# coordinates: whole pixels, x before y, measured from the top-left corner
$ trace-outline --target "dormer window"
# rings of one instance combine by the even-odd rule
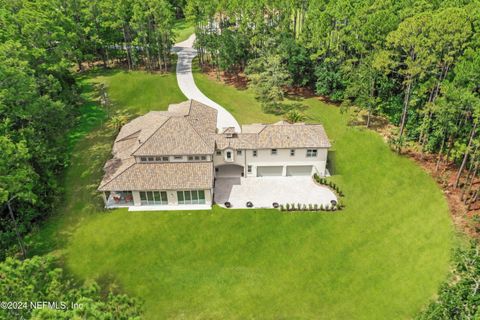
[[[227,151],[226,154],[226,158],[229,160],[233,159],[232,158],[232,152],[231,151]]]

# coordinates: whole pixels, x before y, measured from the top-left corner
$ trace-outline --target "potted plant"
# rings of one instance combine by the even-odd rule
[[[231,208],[231,203],[227,201],[227,202],[224,203],[225,207],[227,208]]]
[[[280,205],[276,202],[275,202],[272,204],[273,208],[278,208],[279,206]]]
[[[253,207],[253,203],[249,201],[246,203],[246,207],[248,208],[252,208]]]

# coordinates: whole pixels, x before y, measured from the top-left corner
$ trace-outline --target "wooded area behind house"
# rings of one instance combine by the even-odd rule
[[[462,198],[469,207],[479,196],[478,186],[472,186],[477,176],[480,157],[478,127],[480,111],[480,1],[347,1],[192,1],[188,2],[187,13],[196,23],[197,46],[200,53],[200,64],[211,65],[227,73],[234,74],[245,72],[266,112],[286,113],[293,107],[282,102],[288,86],[307,87],[347,108],[355,106],[365,109],[365,126],[372,126],[372,116],[380,114],[399,127],[397,135],[390,142],[398,151],[413,141],[421,153],[428,152],[437,154],[436,166],[452,162],[457,163],[458,171],[454,185],[462,188]]]

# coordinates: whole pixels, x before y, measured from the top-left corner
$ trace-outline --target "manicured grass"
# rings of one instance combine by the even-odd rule
[[[310,121],[322,122],[333,142],[334,179],[346,194],[346,210],[334,213],[284,213],[273,210],[229,210],[217,208],[203,212],[128,212],[124,210],[103,212],[94,191],[100,177],[102,163],[108,156],[113,134],[100,127],[81,139],[75,147],[73,161],[65,181],[67,196],[60,223],[53,222],[39,238],[65,251],[67,269],[80,278],[112,279],[127,292],[145,300],[146,319],[250,319],[403,319],[412,317],[435,293],[440,282],[447,274],[451,247],[455,239],[445,200],[432,179],[411,161],[393,154],[376,133],[347,126],[347,115],[340,114],[338,109],[314,99],[302,101],[311,107],[307,110]],[[91,81],[107,81],[117,107],[141,111],[137,101],[140,95],[154,95],[150,92],[129,90],[130,96],[123,92],[136,81],[135,77],[166,83],[150,86],[159,89],[158,97],[165,99],[152,104],[159,108],[176,99],[181,99],[181,93],[172,94],[174,76],[161,77],[132,73],[127,75],[117,74],[95,78]],[[239,91],[207,79],[204,75],[195,74],[197,84],[206,95],[230,109],[241,123],[276,121],[276,117],[262,114],[259,106],[248,91]],[[51,238],[69,240],[52,242]]]
[[[190,35],[194,33],[194,27],[193,23],[190,22],[185,19],[179,19],[181,20],[177,20],[174,27],[174,31],[176,35],[175,40],[175,42],[180,42],[186,40]]]

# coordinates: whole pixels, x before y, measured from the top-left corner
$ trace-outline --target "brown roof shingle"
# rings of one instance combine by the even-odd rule
[[[177,190],[200,189],[208,189],[212,188],[213,178],[213,162],[193,163],[136,163],[124,170],[113,179],[102,183],[98,190],[103,191],[143,190]]]

